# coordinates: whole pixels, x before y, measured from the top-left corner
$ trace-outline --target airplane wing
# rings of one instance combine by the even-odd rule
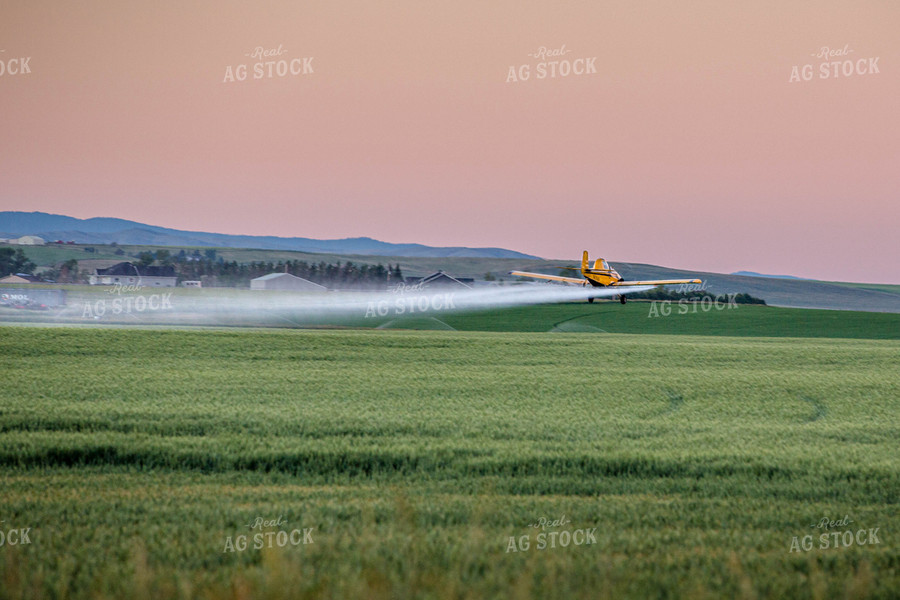
[[[612,283],[611,286],[621,287],[626,286],[664,285],[671,284],[701,284],[703,280],[697,279],[682,279],[680,280],[658,280],[636,281],[624,281]]]
[[[512,271],[508,274],[518,276],[542,279],[554,281],[558,281],[578,285],[588,285],[588,280],[583,278],[576,278],[550,275],[544,274],[516,271]]]

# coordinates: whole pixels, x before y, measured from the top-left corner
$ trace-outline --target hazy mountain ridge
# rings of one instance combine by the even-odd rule
[[[237,235],[189,231],[154,226],[124,219],[101,217],[85,219],[39,212],[4,211],[0,213],[0,236],[12,238],[24,235],[35,235],[50,241],[61,240],[87,244],[108,244],[112,243],[140,245],[188,246],[267,249],[325,253],[341,253],[386,256],[477,257],[534,259],[538,257],[502,248],[436,247],[412,243],[389,243],[365,237],[325,240],[297,237]]]

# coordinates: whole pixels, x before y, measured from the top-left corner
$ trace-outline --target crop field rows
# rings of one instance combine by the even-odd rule
[[[29,543],[0,546],[1,598],[407,597],[710,598],[894,598],[900,586],[900,555],[896,543],[900,514],[900,344],[897,340],[659,335],[424,331],[172,330],[0,327],[0,366],[8,382],[0,404],[0,530],[28,530]]]

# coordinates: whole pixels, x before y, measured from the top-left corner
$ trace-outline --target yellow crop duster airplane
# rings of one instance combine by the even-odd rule
[[[578,278],[517,271],[512,271],[508,274],[520,276],[563,282],[576,285],[610,288],[621,287],[643,286],[652,285],[650,286],[673,284],[699,284],[703,282],[699,279],[648,280],[644,281],[625,281],[616,270],[611,267],[607,261],[602,258],[596,259],[592,267],[589,266],[589,260],[588,251],[584,250],[581,268],[583,279]],[[619,299],[623,305],[626,301],[625,294],[620,294]],[[595,300],[591,296],[587,301],[591,303]]]

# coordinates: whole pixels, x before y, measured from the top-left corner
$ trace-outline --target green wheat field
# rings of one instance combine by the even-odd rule
[[[647,307],[629,303],[617,326],[609,305],[537,307],[499,314],[441,319],[453,327],[495,331],[185,329],[0,326],[0,532],[0,598],[897,598],[900,593],[900,348],[898,316],[805,312],[759,307],[713,313],[707,325],[669,319],[647,319]],[[510,317],[541,332],[511,332]],[[643,325],[676,331],[615,332]]]

